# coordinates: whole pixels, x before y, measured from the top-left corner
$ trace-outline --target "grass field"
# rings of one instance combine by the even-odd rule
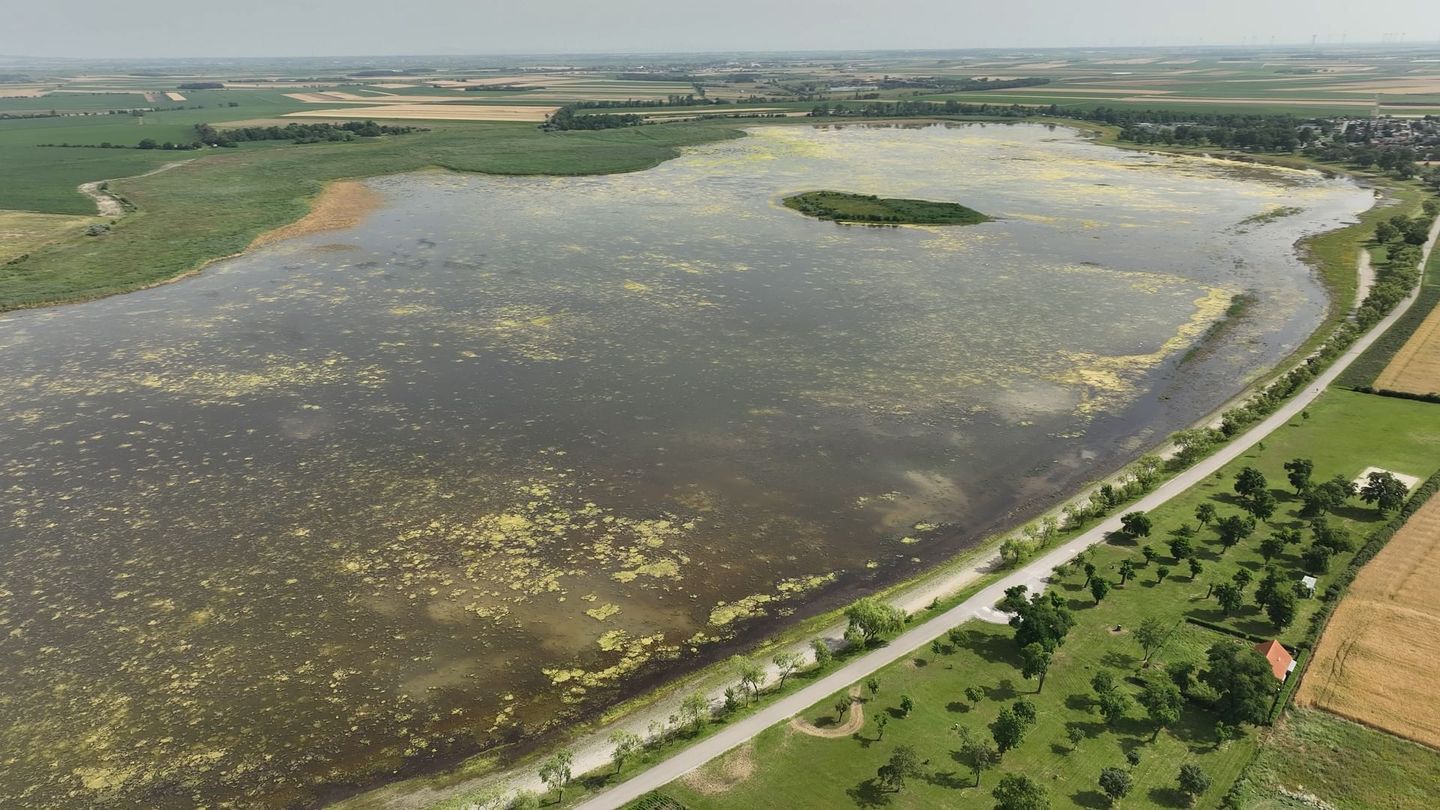
[[[51,243],[75,236],[89,224],[100,221],[93,217],[35,213],[26,211],[0,211],[0,265]]]
[[[1233,792],[1232,806],[1246,810],[1314,810],[1319,807],[1372,810],[1431,810],[1440,791],[1440,752],[1314,710],[1292,709],[1265,739],[1257,757]]]
[[[1440,498],[1433,498],[1406,521],[1375,558],[1365,565],[1328,623],[1295,700],[1298,704],[1322,709],[1430,746],[1440,746],[1440,705],[1433,698],[1434,663],[1440,659],[1440,604],[1435,599],[1434,583],[1440,576]]]
[[[1309,409],[1309,418],[1297,420],[1211,478],[1150,515],[1156,525],[1148,541],[1159,553],[1149,566],[1131,541],[1115,541],[1096,548],[1092,561],[1114,582],[1121,560],[1135,562],[1140,573],[1097,606],[1083,586],[1083,574],[1074,571],[1053,581],[1075,612],[1077,624],[1055,658],[1043,692],[1034,695],[1034,682],[1021,679],[1009,628],[975,622],[965,626],[965,640],[952,652],[922,654],[880,672],[881,694],[866,710],[869,716],[895,708],[901,694],[909,694],[918,706],[909,718],[894,717],[881,741],[872,722],[857,737],[836,740],[808,737],[783,724],[765,731],[752,745],[663,790],[689,808],[739,808],[777,802],[784,806],[864,807],[884,803],[897,807],[990,806],[988,790],[969,789],[968,774],[953,758],[955,723],[982,732],[1004,702],[1018,695],[1035,701],[1041,721],[1019,748],[1007,755],[999,770],[1025,772],[1047,785],[1053,807],[1103,807],[1095,781],[1101,767],[1124,767],[1124,752],[1140,749],[1142,762],[1133,770],[1136,786],[1126,804],[1178,807],[1180,798],[1172,789],[1179,764],[1194,760],[1217,785],[1200,803],[1213,808],[1253,754],[1254,737],[1216,748],[1212,719],[1190,708],[1179,723],[1150,743],[1153,728],[1136,707],[1116,729],[1106,729],[1089,705],[1089,678],[1103,668],[1123,678],[1141,666],[1141,650],[1127,632],[1147,617],[1158,617],[1177,629],[1156,657],[1159,661],[1198,660],[1213,641],[1231,637],[1183,621],[1189,616],[1260,637],[1278,637],[1294,650],[1321,602],[1302,599],[1293,625],[1279,633],[1250,601],[1235,616],[1225,617],[1206,595],[1210,583],[1226,582],[1242,567],[1258,580],[1264,564],[1257,543],[1270,529],[1296,524],[1297,499],[1283,487],[1283,462],[1300,455],[1314,459],[1317,481],[1337,472],[1352,477],[1371,464],[1427,476],[1440,467],[1440,422],[1433,405],[1332,389]],[[1201,530],[1195,539],[1204,570],[1196,580],[1164,547],[1171,529],[1184,522],[1194,526],[1193,511],[1201,502],[1215,503],[1222,515],[1236,511],[1231,483],[1244,465],[1263,470],[1283,503],[1275,518],[1238,546],[1223,552],[1212,530]],[[913,779],[902,794],[881,796],[867,782],[898,743],[912,744],[929,763],[924,778]],[[1384,522],[1373,508],[1345,507],[1336,515],[1359,540]],[[1340,555],[1320,582],[1321,592],[1345,568],[1350,555]],[[1276,558],[1276,565],[1298,579],[1294,549]],[[801,715],[813,721],[833,712],[829,698]],[[967,686],[983,687],[987,698],[971,707],[962,695]],[[1064,734],[1072,724],[1086,735],[1073,752]],[[1157,582],[1160,565],[1172,569],[1169,578]]]

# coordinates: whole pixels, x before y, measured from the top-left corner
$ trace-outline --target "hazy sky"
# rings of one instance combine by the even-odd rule
[[[1280,43],[1321,42],[1366,42],[1403,34],[1407,43],[1440,41],[1440,0],[849,0],[348,0],[9,0],[0,31],[0,55],[125,57],[433,54],[1008,47]]]

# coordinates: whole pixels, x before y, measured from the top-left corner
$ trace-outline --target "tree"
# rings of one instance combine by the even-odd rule
[[[1332,554],[1329,547],[1316,543],[1301,554],[1301,562],[1306,571],[1318,575],[1328,573]]]
[[[783,688],[785,681],[801,665],[802,659],[798,653],[786,652],[781,652],[774,655],[772,661],[778,670],[778,687]]]
[[[1080,742],[1085,738],[1086,734],[1083,728],[1080,725],[1073,724],[1068,725],[1066,735],[1071,747],[1072,752],[1077,749]]]
[[[609,735],[609,741],[613,747],[612,759],[617,773],[622,770],[624,762],[642,748],[643,740],[635,733],[622,729],[618,729]]]
[[[1074,620],[1062,597],[1056,591],[1048,594],[1038,593],[1028,601],[1021,597],[1013,599],[1008,595],[1001,603],[1001,609],[1014,609],[1009,623],[1015,630],[1015,642],[1021,649],[1036,642],[1051,652],[1060,645],[1074,624]]]
[[[1287,472],[1287,477],[1290,484],[1296,491],[1297,495],[1303,495],[1310,488],[1313,471],[1313,463],[1310,459],[1302,458],[1297,458],[1283,464],[1284,468]]]
[[[150,150],[157,149],[160,145],[154,139],[146,138],[140,141],[137,148],[144,150]]]
[[[1214,594],[1221,608],[1223,615],[1229,616],[1243,605],[1243,596],[1241,590],[1232,583],[1220,583],[1214,587]]]
[[[1156,725],[1152,740],[1158,738],[1159,731],[1178,720],[1185,700],[1178,686],[1168,679],[1160,676],[1149,679],[1136,700],[1144,707],[1149,717]]]
[[[1269,598],[1265,607],[1267,615],[1278,630],[1282,630],[1291,625],[1295,619],[1296,599],[1293,589],[1286,589],[1282,588],[1277,590],[1275,594]]]
[[[758,697],[759,685],[764,679],[764,670],[758,663],[740,656],[735,656],[731,662],[732,668],[743,690],[747,690],[751,696]]]
[[[1194,514],[1199,524],[1202,528],[1208,525],[1217,517],[1217,509],[1212,503],[1206,502],[1197,506]]]
[[[1037,642],[1026,645],[1021,651],[1021,676],[1027,679],[1038,678],[1037,694],[1043,690],[1046,675],[1052,659],[1052,652],[1041,644]]]
[[[889,715],[883,712],[877,714],[875,718],[875,723],[877,731],[877,740],[883,740],[884,731],[886,726],[888,725]]]
[[[1177,563],[1185,559],[1192,557],[1194,553],[1193,543],[1188,536],[1177,536],[1168,541],[1168,547],[1171,552],[1172,557]]]
[[[836,711],[837,716],[836,723],[840,722],[843,718],[845,713],[851,708],[853,701],[848,695],[842,695],[837,697],[831,707]]]
[[[1012,707],[1006,707],[1001,710],[996,719],[989,725],[998,751],[1003,754],[1019,745],[1030,728],[1030,723]]]
[[[1243,593],[1244,589],[1249,585],[1253,578],[1249,570],[1245,568],[1239,568],[1232,576],[1232,580],[1238,589]]]
[[[1278,507],[1278,502],[1274,495],[1268,490],[1263,490],[1254,497],[1248,500],[1243,504],[1243,508],[1256,519],[1263,521],[1272,517]]]
[[[693,732],[698,732],[708,718],[710,711],[710,705],[707,696],[701,692],[696,692],[684,698],[681,705],[681,714],[690,724]]]
[[[1091,678],[1091,686],[1097,696],[1116,689],[1117,687],[1113,674],[1107,670],[1100,670]]]
[[[1106,724],[1113,727],[1122,719],[1131,705],[1131,701],[1128,695],[1119,689],[1115,688],[1099,694],[1098,705],[1100,713],[1105,720]]]
[[[558,799],[563,801],[563,791],[570,781],[572,777],[573,754],[567,749],[554,754],[542,763],[539,770],[539,775],[542,781],[551,789],[556,790]]]
[[[880,684],[877,678],[871,677],[866,680],[866,687],[873,699],[877,696],[880,689]]]
[[[1269,696],[1273,693],[1276,683],[1269,661],[1259,652],[1249,645],[1240,645],[1226,641],[1213,644],[1207,652],[1208,667],[1200,673],[1200,680],[1214,689],[1217,694],[1214,707],[1222,721],[1233,724],[1247,723],[1258,724],[1267,716],[1269,705]]]
[[[1256,523],[1253,517],[1234,515],[1230,515],[1216,520],[1217,529],[1222,546],[1226,550],[1249,537],[1256,527]]]
[[[1220,747],[1232,740],[1238,739],[1243,735],[1243,731],[1238,725],[1227,723],[1223,721],[1218,721],[1215,726],[1216,748]]]
[[[980,785],[982,772],[987,769],[999,764],[1002,754],[991,741],[976,734],[967,727],[961,727],[959,731],[960,737],[960,746],[959,753],[962,760],[970,766],[974,775],[976,788]]]
[[[918,775],[920,771],[920,759],[912,747],[902,744],[895,748],[886,764],[881,766],[877,772],[877,777],[882,789],[892,792],[903,791],[905,778]]]
[[[1268,483],[1264,475],[1258,469],[1251,467],[1244,467],[1236,476],[1234,491],[1245,500],[1253,500],[1262,492],[1267,491]]]
[[[933,639],[930,645],[930,650],[933,656],[938,657],[943,651],[943,647],[939,639]]]
[[[1038,719],[1038,712],[1033,703],[1023,698],[1014,701],[1012,707],[1017,716],[1031,726],[1035,724]]]
[[[904,625],[904,613],[898,608],[875,597],[867,597],[859,600],[847,609],[846,614],[850,628],[859,632],[866,644],[880,636],[897,631]]]
[[[1132,787],[1133,781],[1129,772],[1120,768],[1106,767],[1101,772],[1099,778],[1099,786],[1108,798],[1112,805],[1128,794]]]
[[[1171,573],[1171,569],[1166,566],[1159,566],[1156,570],[1157,583],[1163,582]]]
[[[1387,471],[1375,471],[1368,474],[1366,484],[1358,491],[1363,502],[1375,504],[1382,515],[1402,506],[1408,493],[1408,487],[1393,474]]]
[[[899,702],[899,706],[903,717],[908,717],[913,710],[915,704],[913,698],[908,695],[902,695]]]
[[[1090,591],[1097,605],[1099,604],[1108,593],[1110,586],[1108,580],[1101,578],[1096,578],[1090,582]]]
[[[1282,538],[1275,535],[1271,535],[1262,539],[1259,546],[1259,550],[1262,557],[1267,563],[1284,552],[1286,544]]]
[[[1134,632],[1133,636],[1144,652],[1143,664],[1147,664],[1154,653],[1159,650],[1169,634],[1169,629],[1166,622],[1155,616],[1146,616]]]
[[[1001,777],[991,795],[996,799],[995,810],[1046,810],[1049,806],[1048,796],[1043,786],[1024,774],[1007,774]]]
[[[1085,581],[1081,587],[1088,587],[1095,576],[1097,572],[1097,568],[1092,562],[1086,561],[1083,566],[1083,571],[1085,575]]]
[[[1192,556],[1187,560],[1189,569],[1192,583],[1198,575],[1203,572],[1203,565],[1197,558]]]
[[[1256,604],[1262,608],[1266,607],[1278,591],[1283,590],[1283,579],[1278,571],[1272,566],[1266,569],[1266,573],[1257,587],[1254,597]]]
[[[1304,494],[1304,513],[1308,516],[1319,516],[1343,506],[1348,499],[1358,492],[1356,485],[1342,476],[1338,475],[1327,481],[1313,487]]]
[[[1129,577],[1134,575],[1136,571],[1136,567],[1133,561],[1127,558],[1121,561],[1118,571],[1121,578],[1120,585],[1124,587]]]
[[[1193,805],[1196,798],[1205,793],[1211,787],[1211,779],[1196,765],[1192,763],[1187,763],[1181,766],[1178,776],[1177,783],[1178,789],[1187,797],[1187,804]]]
[[[984,691],[976,686],[968,686],[964,692],[965,696],[972,704],[978,704],[978,702],[984,698]]]
[[[810,645],[816,665],[822,667],[830,662],[833,658],[833,653],[827,641],[821,638],[816,638],[811,641]]]
[[[1147,565],[1152,564],[1158,556],[1158,554],[1151,545],[1147,545],[1141,548],[1142,555],[1145,559]]]
[[[1125,514],[1121,518],[1122,531],[1132,539],[1149,536],[1152,529],[1152,520],[1143,512],[1138,511]]]

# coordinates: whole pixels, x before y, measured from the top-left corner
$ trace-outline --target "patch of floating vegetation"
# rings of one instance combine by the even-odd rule
[[[783,205],[813,218],[850,224],[885,225],[971,225],[992,221],[991,217],[958,203],[899,198],[889,198],[845,192],[821,190],[798,193],[784,198]]]
[[[1239,232],[1246,232],[1250,226],[1258,226],[1267,224],[1303,213],[1304,209],[1296,206],[1283,205],[1270,208],[1241,220],[1236,227]]]

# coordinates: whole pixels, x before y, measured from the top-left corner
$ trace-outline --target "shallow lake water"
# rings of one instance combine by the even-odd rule
[[[76,807],[311,804],[331,790],[523,737],[589,711],[803,615],[912,574],[1037,511],[1209,411],[1301,342],[1324,315],[1324,293],[1292,248],[1298,236],[1335,226],[1371,203],[1369,191],[1312,173],[1140,154],[1093,145],[1069,131],[1031,124],[954,127],[774,127],[699,149],[644,173],[586,178],[509,178],[428,172],[370,180],[387,204],[357,229],[283,242],[167,286],[102,301],[0,317],[0,752],[0,805]],[[962,228],[854,228],[808,219],[777,204],[784,193],[819,188],[962,202],[998,220]],[[1241,292],[1256,302],[1198,351],[1189,351]]]

